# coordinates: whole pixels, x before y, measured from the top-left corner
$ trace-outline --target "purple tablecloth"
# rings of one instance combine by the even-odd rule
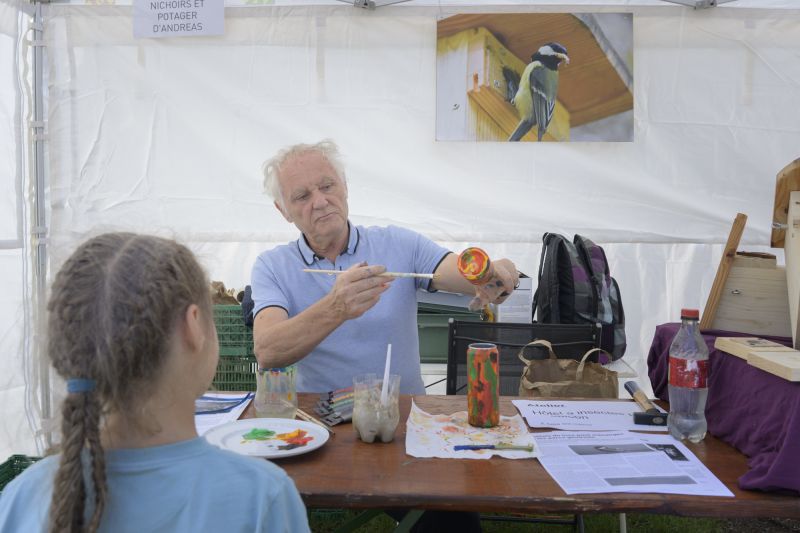
[[[738,479],[741,489],[775,490],[786,489],[800,493],[800,383],[788,381],[749,365],[744,359],[713,349],[716,336],[753,336],[738,333],[710,330],[702,334],[709,348],[709,391],[706,413],[710,433],[736,448],[748,457],[750,470]],[[680,324],[671,323],[657,326],[648,357],[648,371],[655,396],[668,402],[668,350]],[[792,340],[783,337],[762,337],[790,346]]]

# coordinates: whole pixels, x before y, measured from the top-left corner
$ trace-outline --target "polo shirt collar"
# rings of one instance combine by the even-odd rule
[[[304,235],[302,235],[297,241],[298,250],[301,256],[306,265],[311,266],[315,261],[323,259],[323,257],[316,255],[309,245]],[[349,236],[347,245],[340,255],[347,254],[351,255],[355,253],[360,239],[358,228],[354,226],[348,221],[348,228]]]

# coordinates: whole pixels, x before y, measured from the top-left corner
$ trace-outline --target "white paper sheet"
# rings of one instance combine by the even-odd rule
[[[416,457],[428,457],[470,459],[489,459],[495,454],[505,458],[514,459],[534,458],[539,456],[539,449],[534,438],[519,415],[511,417],[501,416],[498,426],[491,428],[476,428],[468,424],[466,410],[448,415],[432,415],[422,410],[412,401],[411,411],[407,422],[406,433],[406,454]],[[485,449],[455,451],[455,445],[495,445],[500,443],[519,445],[531,445],[533,451]]]
[[[633,424],[633,413],[641,411],[637,403],[633,402],[593,400],[585,401],[537,400],[513,400],[513,403],[524,417],[529,426],[533,428],[548,428],[579,431],[586,430],[630,430],[654,432],[667,432],[666,426],[656,426]]]
[[[239,394],[223,393],[216,393],[208,392],[203,396],[217,398],[221,400],[229,400],[248,398],[236,407],[227,412],[217,413],[195,414],[195,422],[198,435],[202,436],[212,428],[238,419],[250,403],[252,401],[253,393],[243,393]]]
[[[556,431],[536,434],[541,451],[540,463],[567,494],[622,492],[638,493],[643,492],[734,497],[732,493],[679,441],[668,435],[648,435],[621,431],[617,432],[589,432]]]

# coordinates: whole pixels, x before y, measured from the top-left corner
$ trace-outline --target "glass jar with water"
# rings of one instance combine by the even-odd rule
[[[257,387],[254,403],[254,407],[258,417],[275,418],[295,418],[297,408],[296,379],[296,369],[295,365],[280,368],[258,369],[256,377]]]

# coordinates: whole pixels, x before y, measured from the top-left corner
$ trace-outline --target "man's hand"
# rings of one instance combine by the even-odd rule
[[[496,261],[492,261],[492,266],[494,273],[493,277],[485,284],[476,287],[476,295],[469,305],[470,310],[477,310],[482,308],[488,303],[499,304],[506,300],[513,290],[518,286],[519,278],[519,274],[513,262],[507,259],[501,259]]]
[[[394,278],[379,276],[387,270],[383,265],[368,265],[363,262],[350,268],[339,275],[331,291],[326,297],[333,312],[343,320],[347,320],[359,317],[377,303],[382,293],[388,289]]]

